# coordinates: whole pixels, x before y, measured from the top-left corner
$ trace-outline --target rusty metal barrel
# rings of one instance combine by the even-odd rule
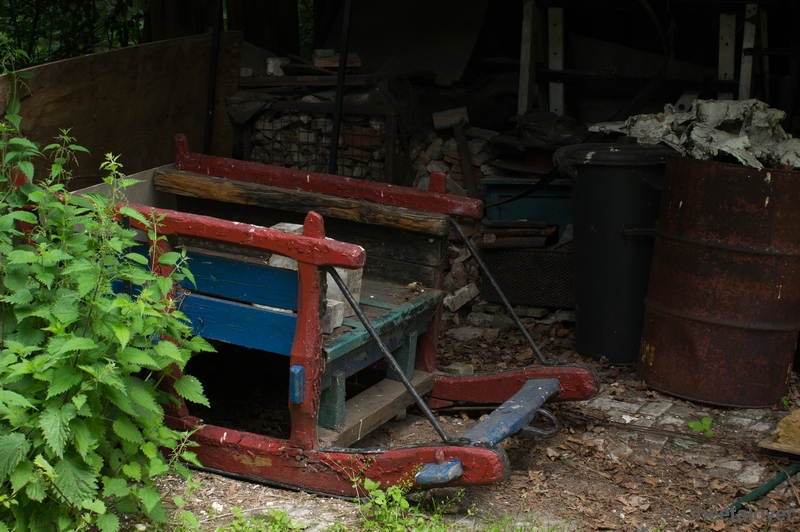
[[[771,170],[675,157],[668,159],[649,282],[637,371],[650,387],[683,398],[711,404],[740,407],[762,407],[777,403],[786,393],[800,327],[800,171]]]

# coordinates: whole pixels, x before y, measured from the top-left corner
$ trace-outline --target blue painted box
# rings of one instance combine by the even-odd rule
[[[521,220],[559,223],[558,236],[561,237],[567,225],[572,223],[572,210],[571,187],[569,179],[556,179],[541,190],[537,191],[526,197],[488,209],[487,215],[489,220]],[[486,197],[485,204],[489,204],[512,197],[522,192],[539,180],[533,179],[504,178],[484,178],[481,183],[486,187]]]

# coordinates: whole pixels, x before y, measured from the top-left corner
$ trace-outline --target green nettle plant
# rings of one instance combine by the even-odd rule
[[[66,169],[81,149],[65,130],[55,143],[41,148],[20,134],[19,99],[12,93],[0,131],[0,531],[91,530],[116,531],[120,514],[141,512],[154,521],[168,521],[155,481],[172,468],[189,475],[179,458],[197,464],[185,434],[164,426],[164,404],[175,399],[159,389],[160,380],[174,378],[173,367],[183,369],[193,352],[212,350],[205,340],[190,335],[191,327],[171,296],[173,281],[192,278],[183,255],[177,252],[161,253],[156,262],[171,272],[166,276],[157,275],[148,256],[130,251],[137,245],[135,231],[124,227],[118,217],[127,215],[145,226],[152,246],[165,238],[158,233],[159,216],[146,217],[130,208],[118,208],[122,190],[134,182],[122,176],[119,162],[109,154],[103,167],[112,194],[79,196],[68,193],[64,184],[70,175]],[[175,391],[187,401],[208,404],[199,381],[185,374],[173,383]],[[34,182],[33,158],[51,155],[49,173]],[[162,449],[174,450],[169,459],[162,454]],[[17,88],[18,79],[12,76],[10,85]]]

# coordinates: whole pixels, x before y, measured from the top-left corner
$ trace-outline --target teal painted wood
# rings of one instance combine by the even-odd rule
[[[207,338],[245,347],[286,355],[290,355],[296,324],[296,316],[258,307],[196,294],[187,294],[182,301],[179,309],[191,319],[194,334]]]
[[[188,280],[181,281],[181,285],[188,290],[210,295],[216,295],[237,301],[248,302],[296,311],[298,303],[298,277],[296,271],[283,269],[194,252],[190,252],[188,265],[196,281],[196,287]]]
[[[425,464],[415,476],[415,482],[421,486],[432,486],[444,484],[460,478],[464,472],[462,464],[458,459],[440,463],[431,463]]]
[[[367,343],[354,350],[327,363],[325,372],[322,376],[321,386],[323,390],[330,386],[330,376],[333,371],[340,370],[349,376],[384,358],[379,347],[370,338]],[[428,329],[431,316],[427,313],[423,313],[380,335],[382,341],[389,351],[394,353],[401,349],[406,340],[406,336],[412,332],[416,332],[417,336],[424,334]]]
[[[532,421],[537,411],[548,398],[560,391],[559,379],[529,379],[518,392],[467,433],[464,438],[475,444],[484,445],[495,445],[505,438],[518,432]]]
[[[383,314],[373,320],[372,325],[380,335],[400,325],[421,314],[430,312],[428,318],[435,309],[443,297],[441,292],[431,290],[423,293],[399,307]],[[371,341],[369,334],[360,323],[350,331],[336,338],[327,341],[323,344],[323,349],[331,361],[345,354],[349,353]]]
[[[402,347],[396,350],[396,352],[392,353],[406,377],[410,380],[414,377],[414,366],[416,358],[418,331],[412,331],[405,335],[405,341]],[[392,380],[399,381],[400,379],[392,367],[388,367],[387,378]]]
[[[359,301],[361,306],[370,306],[387,310],[392,310],[396,309],[399,305],[391,303],[372,300],[367,298],[363,298]]]
[[[330,429],[338,429],[343,427],[345,423],[345,405],[346,393],[345,382],[346,376],[343,371],[336,370],[330,376],[330,387],[321,393],[318,417],[318,425]]]

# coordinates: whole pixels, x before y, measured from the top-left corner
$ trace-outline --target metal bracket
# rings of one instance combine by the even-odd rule
[[[537,427],[533,427],[529,425],[520,430],[523,433],[539,437],[552,437],[558,432],[560,425],[557,419],[551,412],[544,408],[541,408],[537,410],[535,415],[540,415],[550,421],[554,426],[548,430],[541,429]],[[531,423],[537,418],[535,416]]]

